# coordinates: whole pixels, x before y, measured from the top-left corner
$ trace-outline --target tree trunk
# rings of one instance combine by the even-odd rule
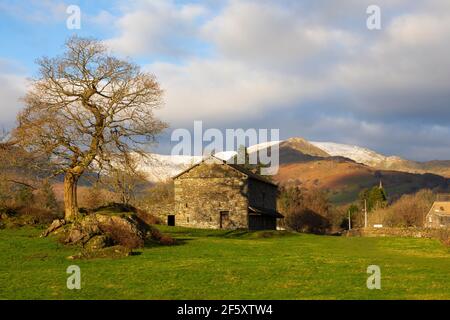
[[[65,219],[68,221],[72,221],[76,219],[79,215],[77,199],[77,190],[78,176],[71,173],[66,173],[64,180],[64,197]]]

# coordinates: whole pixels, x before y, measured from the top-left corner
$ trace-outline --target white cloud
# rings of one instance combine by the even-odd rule
[[[217,47],[219,54],[232,59],[243,60],[249,64],[260,63],[264,67],[281,67],[294,70],[310,59],[314,59],[326,51],[335,49],[349,51],[359,43],[356,36],[338,28],[325,28],[321,25],[308,23],[307,17],[299,16],[297,12],[276,4],[277,3],[240,1],[232,1],[230,5],[219,15],[209,21],[203,28],[203,35]]]
[[[146,69],[156,74],[166,92],[166,106],[159,113],[174,126],[189,125],[196,119],[218,123],[231,124],[244,118],[260,118],[294,111],[304,110],[303,132],[328,134],[329,139],[381,146],[386,143],[386,150],[395,149],[409,140],[416,146],[404,151],[409,154],[434,144],[442,157],[441,141],[450,124],[450,72],[450,45],[447,40],[450,33],[449,0],[378,0],[376,4],[382,8],[382,31],[368,31],[366,27],[366,9],[372,0],[313,1],[275,0],[254,0],[204,1],[193,4],[171,0],[137,0],[118,7],[121,14],[114,16],[109,11],[102,11],[96,16],[99,25],[111,25],[116,35],[106,41],[116,52],[149,61]],[[2,95],[12,101],[21,86],[19,73],[2,71],[0,78]],[[296,135],[301,119],[287,118],[294,123],[291,135]],[[411,135],[420,134],[428,138],[413,139]],[[88,22],[93,23],[94,17],[87,16]]]
[[[27,83],[25,77],[22,73],[22,68],[18,67],[16,62],[0,59],[0,95],[1,99],[0,104],[0,126],[3,127],[10,128],[15,121],[17,113],[23,108],[22,104],[19,100],[24,94]]]
[[[450,96],[450,74],[446,71],[450,69],[450,44],[445,40],[450,31],[450,15],[439,15],[439,20],[431,14],[406,14],[395,17],[378,40],[370,44],[366,50],[362,51],[359,57],[336,65],[332,73],[333,82],[343,84],[343,89],[350,93],[355,100],[353,104],[348,106],[348,110],[357,111],[367,116],[377,115],[383,117],[388,117],[394,120],[398,118],[422,120],[437,118],[450,124],[450,110],[446,102]]]
[[[191,4],[177,5],[174,1],[158,0],[150,0],[146,1],[138,1],[130,8],[126,8],[124,15],[118,18],[116,26],[119,30],[119,35],[105,42],[118,52],[128,55],[134,55],[151,54],[149,55],[163,54],[169,56],[178,56],[183,55],[189,52],[188,45],[184,42],[188,42],[195,38],[196,28],[195,29],[196,20],[206,14],[206,10],[203,6]]]
[[[158,113],[165,119],[170,121],[172,125],[185,124],[197,119],[217,123],[244,117],[256,117],[270,110],[275,106],[279,108],[286,108],[300,102],[309,97],[316,95],[324,90],[321,83],[298,76],[251,68],[244,63],[223,59],[216,59],[212,60],[192,60],[185,65],[181,66],[159,63],[148,66],[148,70],[157,75],[165,92],[166,106]]]

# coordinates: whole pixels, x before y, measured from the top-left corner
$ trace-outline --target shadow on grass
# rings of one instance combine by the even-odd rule
[[[196,240],[192,238],[177,238],[179,237],[175,238],[175,243],[169,245],[167,244],[162,244],[157,241],[153,240],[147,240],[144,245],[144,248],[148,249],[149,248],[165,247],[180,246],[185,245],[189,242],[188,241]]]
[[[242,230],[223,230],[201,229],[197,229],[181,227],[172,227],[160,225],[154,226],[160,230],[160,231],[178,239],[188,237],[197,238],[201,237],[208,238],[218,238],[241,239],[255,239],[276,238],[288,236],[293,236],[298,234],[296,233],[287,231],[267,230],[256,231]]]

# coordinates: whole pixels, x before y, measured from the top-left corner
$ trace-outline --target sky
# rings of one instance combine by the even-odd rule
[[[387,155],[397,155],[413,160],[450,159],[450,0],[209,0],[201,1],[151,0],[120,1],[0,0],[0,128],[13,129],[17,112],[24,107],[19,98],[26,92],[29,77],[36,77],[35,59],[44,56],[54,57],[62,53],[64,42],[71,35],[94,37],[106,43],[117,57],[130,57],[145,70],[154,74],[164,90],[164,106],[156,114],[171,125],[161,140],[161,152],[167,151],[170,131],[179,128],[192,129],[194,120],[201,120],[206,128],[280,129],[280,138],[301,137],[314,141],[327,141],[364,146]],[[369,16],[366,11],[369,5],[377,5],[381,10],[381,29],[369,30],[366,23]],[[66,22],[70,15],[66,10],[71,5],[77,5],[81,11],[81,29],[68,29]]]

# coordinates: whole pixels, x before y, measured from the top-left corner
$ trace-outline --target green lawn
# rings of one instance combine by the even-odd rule
[[[67,256],[76,253],[78,249],[64,247],[51,238],[37,238],[40,230],[34,229],[0,230],[0,299],[450,299],[450,251],[437,241],[421,239],[391,238],[352,238],[276,233],[272,238],[263,237],[272,234],[260,233],[208,231],[161,227],[165,231],[180,239],[180,244],[172,247],[157,246],[140,250],[138,255],[120,259],[66,260]],[[82,290],[69,291],[66,287],[66,268],[73,263],[81,267]],[[368,265],[380,265],[382,274],[382,290],[368,290],[366,286]]]

